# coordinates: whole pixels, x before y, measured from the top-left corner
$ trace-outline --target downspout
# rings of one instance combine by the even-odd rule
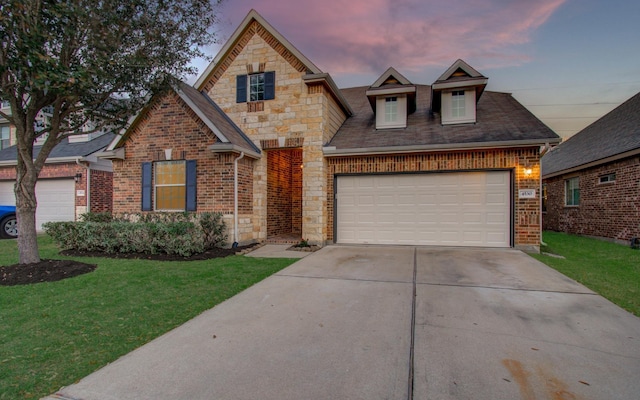
[[[80,166],[85,168],[87,172],[86,175],[87,175],[86,182],[86,189],[85,193],[86,197],[86,212],[89,213],[91,209],[90,208],[90,193],[91,195],[90,187],[90,183],[91,183],[90,179],[91,175],[90,172],[90,168],[88,165],[84,165],[80,163],[80,158],[76,158],[76,164]]]
[[[238,161],[244,157],[245,153],[241,152],[239,157],[234,160],[234,243],[232,244],[232,248],[236,248],[238,245],[238,236],[239,238],[238,231]]]

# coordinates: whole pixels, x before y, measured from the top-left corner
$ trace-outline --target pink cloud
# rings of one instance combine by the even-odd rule
[[[473,60],[474,66],[514,66],[527,62],[531,57],[520,47],[532,41],[533,33],[567,0],[452,0],[445,2],[438,0],[327,0],[318,3],[296,0],[232,0],[224,6],[222,18],[229,20],[231,28],[226,34],[230,35],[251,8],[255,9],[321,69],[334,75],[345,74],[380,74],[391,65],[402,71],[418,71],[430,66],[447,66],[458,58]]]

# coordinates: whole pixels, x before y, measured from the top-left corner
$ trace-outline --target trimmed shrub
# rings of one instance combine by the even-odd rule
[[[195,214],[191,213],[151,213],[147,214],[132,214],[116,216],[92,214],[77,222],[49,222],[43,225],[44,229],[63,250],[93,251],[111,253],[173,254],[187,257],[204,251],[210,248],[224,246],[226,242],[225,225],[220,214],[212,213]]]

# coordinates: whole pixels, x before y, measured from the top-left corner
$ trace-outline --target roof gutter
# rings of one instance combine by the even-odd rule
[[[639,148],[629,151],[605,158],[583,164],[573,167],[542,175],[542,179],[546,179],[578,171],[584,169],[615,161],[630,157],[637,155],[640,155],[640,148]]]
[[[84,157],[71,156],[67,157],[48,158],[45,162],[45,164],[50,164],[71,163],[76,163],[77,161],[88,162],[88,160]],[[0,162],[0,166],[13,166],[17,165],[17,160],[4,160]]]
[[[219,143],[219,142],[208,146],[207,149],[215,153],[235,153],[240,154],[244,153],[244,156],[249,157],[255,159],[261,159],[262,155],[251,150],[229,143]]]
[[[358,148],[338,149],[334,146],[329,146],[323,147],[323,153],[325,157],[346,156],[354,156],[384,154],[393,154],[412,153],[432,151],[471,150],[482,148],[515,148],[520,147],[543,146],[547,143],[554,143],[548,140],[529,140],[511,141],[489,142],[478,142],[470,143],[448,144],[422,145],[398,146],[372,147],[368,148]]]

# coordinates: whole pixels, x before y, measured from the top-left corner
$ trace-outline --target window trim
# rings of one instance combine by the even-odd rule
[[[616,174],[617,173],[613,172],[612,173],[608,173],[600,176],[598,178],[598,184],[610,184],[615,183],[616,179]]]
[[[565,194],[564,199],[565,207],[578,207],[580,204],[580,180],[578,176],[568,178],[564,180],[564,184]],[[568,191],[571,191],[571,202],[569,202],[569,195]],[[575,182],[575,186],[572,185],[572,182]],[[576,192],[577,194],[577,201],[576,198]]]
[[[407,96],[404,94],[395,94],[393,95],[388,95],[378,96],[376,99],[376,129],[406,128],[407,124]],[[387,120],[387,103],[395,103],[395,111],[396,119],[392,121]],[[395,102],[388,100],[395,99]]]
[[[476,123],[477,119],[476,100],[476,90],[464,88],[455,88],[441,93],[441,121],[442,125],[472,123]],[[465,115],[453,117],[453,111],[454,93],[458,93],[460,92],[464,92],[463,99],[464,97],[464,109]],[[458,99],[459,102],[462,99]]]
[[[197,177],[196,160],[159,160],[154,162],[144,162],[141,164],[142,168],[141,187],[142,191],[141,196],[141,211],[161,211],[174,212],[197,211]],[[172,210],[156,209],[156,203],[155,164],[170,161],[181,161],[185,163],[185,208],[178,210]]]
[[[0,125],[0,150],[10,147],[11,147],[11,126],[9,125]],[[6,129],[7,134],[9,135],[5,138],[2,137],[3,131]],[[7,146],[4,146],[3,143],[6,139],[7,143]]]
[[[153,207],[154,211],[161,212],[182,212],[186,211],[186,189],[187,185],[186,172],[186,160],[164,160],[162,161],[157,161],[153,163],[153,176],[152,180],[153,194]],[[168,187],[184,187],[185,194],[184,203],[184,207],[175,209],[169,208],[158,208],[158,188],[166,188]],[[164,164],[182,164],[184,169],[184,174],[183,178],[182,183],[158,184],[157,182],[158,174],[157,167]]]
[[[236,103],[258,103],[263,101],[275,99],[275,71],[268,71],[262,72],[240,75],[236,75]],[[261,82],[262,92],[262,99],[258,98],[251,100],[252,86],[252,79],[260,76],[263,77]]]

